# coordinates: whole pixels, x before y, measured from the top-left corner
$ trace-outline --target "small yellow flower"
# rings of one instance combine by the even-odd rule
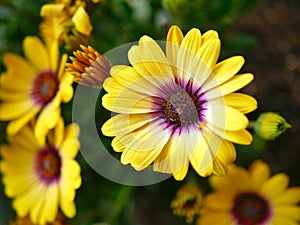
[[[38,37],[25,37],[23,44],[25,58],[13,53],[5,53],[3,61],[8,70],[1,75],[0,97],[1,101],[0,120],[9,120],[7,131],[8,135],[14,135],[32,119],[36,117],[36,124],[34,132],[38,139],[43,139],[48,130],[53,128],[57,123],[60,116],[61,107],[61,103],[69,102],[73,96],[73,77],[64,70],[67,57],[65,53],[60,60],[59,51],[59,47],[55,41],[46,46],[42,42]]]
[[[291,124],[287,123],[285,119],[277,113],[269,112],[265,112],[267,113],[262,113],[255,122],[254,127],[255,131],[262,139],[267,140],[273,140],[284,132],[289,128],[291,128]]]
[[[75,57],[71,56],[70,59],[74,62],[66,64],[67,70],[70,73],[74,76],[74,81],[83,85],[91,87],[100,87],[103,83],[106,78],[109,77],[110,64],[100,53],[90,46],[86,47],[82,45],[80,46],[83,51],[78,50],[73,52]]]
[[[185,217],[187,223],[193,223],[194,219],[199,213],[201,208],[202,202],[202,195],[201,190],[195,185],[189,184],[180,188],[177,193],[176,198],[171,202],[171,206],[173,209],[173,214],[176,215]]]
[[[250,167],[248,171],[243,168],[233,165],[229,166],[228,173],[224,176],[213,176],[208,179],[215,192],[204,197],[204,203],[197,225],[207,225],[211,224],[234,225],[282,225],[289,224],[294,225],[299,224],[300,218],[300,206],[296,204],[300,203],[300,187],[288,187],[289,182],[289,178],[285,173],[280,173],[270,177],[270,169],[268,165],[260,160],[256,160]]]
[[[1,146],[1,170],[5,193],[8,197],[13,198],[13,207],[20,218],[29,215],[32,222],[41,225],[55,221],[59,208],[67,217],[71,218],[75,216],[76,210],[74,201],[76,189],[80,187],[81,183],[80,166],[74,159],[78,152],[79,144],[78,138],[79,132],[79,127],[75,124],[71,124],[64,128],[64,123],[61,117],[55,128],[47,133],[47,139],[41,145],[36,139],[30,126],[25,126],[17,135],[8,137],[9,144]]]

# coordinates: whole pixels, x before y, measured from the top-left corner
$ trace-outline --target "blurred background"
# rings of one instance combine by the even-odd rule
[[[275,140],[267,142],[256,136],[251,146],[237,146],[237,158],[236,163],[247,167],[254,159],[260,158],[269,163],[273,173],[284,172],[290,176],[290,185],[295,186],[300,186],[300,140],[300,29],[300,2],[296,0],[199,0],[192,1],[183,0],[107,0],[102,3],[92,5],[88,10],[93,28],[88,44],[102,53],[126,43],[136,41],[144,34],[148,35],[157,40],[164,40],[171,24],[178,24],[185,34],[192,27],[198,27],[203,33],[211,28],[218,31],[222,44],[220,60],[236,55],[242,55],[247,59],[241,72],[252,72],[255,76],[255,80],[242,90],[258,99],[258,109],[249,115],[250,120],[255,120],[262,112],[269,111],[277,112],[284,117],[293,127]],[[184,219],[172,215],[170,204],[178,189],[184,182],[177,182],[172,178],[158,184],[142,187],[129,187],[113,183],[105,179],[92,170],[79,154],[78,159],[82,167],[83,186],[77,191],[76,202],[78,212],[76,217],[69,221],[77,225],[99,224],[105,223],[117,225],[142,225],[185,224]],[[40,0],[0,0],[0,72],[6,71],[2,61],[4,53],[8,51],[22,54],[22,40],[27,35],[39,35],[39,24],[42,20],[39,13],[41,6],[52,1]],[[16,216],[11,207],[11,200],[5,197],[2,184],[0,184],[0,225],[5,225]],[[5,122],[0,122],[0,143],[5,142]],[[206,179],[197,177],[199,183],[205,192],[209,190]],[[67,115],[71,108],[71,103],[63,107]],[[72,52],[62,47],[62,51],[72,56]]]

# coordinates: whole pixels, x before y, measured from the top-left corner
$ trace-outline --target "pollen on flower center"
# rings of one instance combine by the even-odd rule
[[[40,151],[37,156],[36,161],[36,169],[42,180],[47,182],[45,183],[48,183],[56,180],[59,178],[61,170],[61,159],[59,155],[57,150],[53,148],[45,148]]]
[[[163,108],[164,114],[168,121],[176,125],[177,126],[187,126],[194,123],[198,122],[200,118],[199,119],[200,107],[200,102],[198,102],[196,97],[192,95],[191,95],[185,91],[179,91],[174,94],[170,96],[168,100],[166,100],[163,104]]]
[[[269,206],[266,200],[260,196],[255,193],[242,193],[238,195],[237,195],[234,202],[234,206],[232,210],[232,213],[237,220],[239,224],[246,225],[252,225],[261,224],[269,217],[270,211]]]
[[[38,75],[34,82],[33,86],[32,95],[36,102],[42,106],[44,106],[50,102],[55,96],[57,92],[59,84],[56,76],[51,70],[46,70],[48,71],[44,71],[39,75]]]

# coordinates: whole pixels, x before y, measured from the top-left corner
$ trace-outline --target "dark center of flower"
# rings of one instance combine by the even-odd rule
[[[53,148],[45,148],[40,151],[37,156],[36,161],[36,168],[41,178],[48,183],[54,181],[59,178],[61,170],[61,159],[59,154],[57,150]]]
[[[43,72],[37,76],[34,82],[32,93],[33,98],[42,106],[44,106],[48,104],[55,96],[57,92],[59,83],[56,76],[51,70],[43,71]]]
[[[201,102],[197,100],[196,96],[191,95],[185,91],[179,91],[174,94],[170,96],[168,100],[164,101],[163,105],[163,109],[165,117],[169,120],[168,121],[177,126],[187,126],[194,123],[198,122],[200,120],[200,116]]]
[[[196,198],[192,198],[194,199],[189,199],[184,203],[183,208],[187,210],[192,209],[193,209],[196,203]]]
[[[238,195],[237,195],[234,201],[234,206],[232,210],[232,213],[237,220],[239,225],[259,225],[263,223],[268,217],[270,212],[269,206],[266,200],[260,196],[255,193],[242,193]]]

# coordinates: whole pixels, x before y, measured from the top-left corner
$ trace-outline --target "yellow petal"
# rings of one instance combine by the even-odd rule
[[[48,51],[46,47],[41,41],[38,37],[31,37],[29,36],[24,39],[23,47],[25,56],[30,60],[33,65],[35,65],[38,70],[41,71],[51,68],[50,63],[50,59],[48,53]]]
[[[213,69],[218,59],[220,52],[220,40],[218,39],[211,39],[208,41],[204,42],[204,43],[201,47],[197,53],[197,55],[206,66],[211,70]],[[200,76],[199,73],[198,76]]]
[[[198,51],[201,45],[202,40],[201,39],[201,33],[199,29],[193,28],[192,28],[184,37],[181,43],[179,52],[178,54],[180,55],[181,54],[180,52],[186,52],[186,50],[191,53],[196,54]]]
[[[235,197],[230,194],[226,194],[219,192],[215,192],[217,193],[208,194],[205,198],[205,206],[213,210],[224,211],[230,211],[233,205],[233,198]]]
[[[274,207],[274,213],[277,214],[283,215],[291,219],[298,221],[300,220],[300,206],[296,205],[282,205]]]
[[[219,136],[229,141],[231,141],[235,143],[243,145],[247,145],[251,144],[252,140],[253,140],[252,136],[248,131],[244,129],[236,131],[232,131],[220,129],[209,124],[207,124],[207,127],[217,134]]]
[[[157,147],[158,148],[166,143],[171,133],[171,128],[166,127],[166,125],[163,125],[161,120],[157,118],[157,120],[151,122],[137,129],[132,132],[125,135],[119,137],[119,141],[123,143],[130,151],[145,152],[151,151],[153,149]]]
[[[114,66],[111,70],[111,74],[114,80],[116,80],[118,83],[127,88],[137,92],[153,96],[160,96],[162,91],[160,88],[162,86],[162,82],[168,84],[171,80],[160,77],[150,76],[143,78],[139,73],[138,74],[134,68],[127,66]],[[107,87],[107,84],[104,86]]]
[[[224,96],[224,101],[226,105],[236,109],[245,114],[251,112],[257,108],[257,101],[252,97],[248,95],[240,93],[234,93]]]
[[[41,16],[44,17],[48,17],[57,16],[61,15],[64,11],[65,7],[65,4],[61,3],[54,3],[56,4],[52,3],[53,4],[49,3],[51,4],[46,4],[42,6],[40,13]]]
[[[166,54],[169,61],[172,66],[176,66],[177,64],[177,58],[179,47],[183,39],[183,35],[179,27],[174,25],[169,29],[166,41]],[[175,70],[172,71],[175,72]]]
[[[29,122],[39,111],[40,110],[40,106],[34,105],[25,115],[18,117],[20,118],[15,119],[8,124],[7,129],[7,134],[10,135],[15,135],[21,128],[25,126],[25,124]]]
[[[180,181],[182,181],[185,177],[188,171],[189,166],[189,162],[188,162],[184,165],[183,165],[182,169],[174,173],[173,172],[173,177],[174,175],[175,180]]]
[[[206,91],[217,86],[222,84],[231,78],[240,70],[244,63],[244,58],[241,56],[235,56],[230,58],[229,58],[221,62],[216,65],[215,66],[212,71],[212,75],[209,79],[205,84],[202,91]]]
[[[47,190],[44,197],[45,199],[45,204],[42,213],[41,218],[43,218],[42,221],[44,220],[46,222],[53,222],[55,219],[57,215],[58,209],[58,203],[59,199],[58,186],[56,185],[49,185],[48,187],[47,185]]]
[[[126,113],[131,114],[142,113],[146,113],[151,112],[156,110],[154,107],[153,101],[154,101],[152,97],[147,95],[144,95],[140,93],[132,91],[128,89],[123,89],[120,94],[115,92],[111,93],[108,93],[103,96],[102,100],[102,104],[106,109],[119,113]]]
[[[260,192],[264,195],[270,198],[271,198],[280,194],[286,189],[289,183],[289,178],[286,174],[282,173],[279,173],[270,178],[269,180],[265,182],[261,188]]]
[[[220,86],[218,86],[206,92],[205,97],[209,100],[216,98],[217,98],[223,95],[224,96],[231,93],[236,91],[240,89],[250,83],[253,79],[254,78],[252,74],[248,73],[245,74],[237,75],[227,81]]]
[[[176,180],[183,179],[186,174],[186,170],[188,166],[189,158],[197,148],[197,138],[200,134],[196,127],[191,127],[189,128],[184,128],[175,130],[170,137],[163,150],[159,157],[155,160],[153,169],[156,171],[166,173],[173,173]]]
[[[270,173],[270,169],[268,165],[260,160],[255,160],[251,165],[249,169],[251,176],[253,188],[255,190],[259,190],[265,182],[269,179]]]
[[[81,33],[85,35],[89,36],[93,28],[90,22],[90,19],[88,14],[82,6],[80,6],[76,11],[72,18],[72,22],[74,23],[75,27],[75,29],[79,31]]]
[[[139,128],[154,119],[153,115],[149,114],[119,114],[106,121],[104,124],[101,129],[103,134],[107,136],[119,136],[124,135],[133,131]]]
[[[222,129],[226,130],[235,131],[244,129],[248,126],[249,122],[246,116],[239,111],[233,108],[222,105],[211,105],[208,109],[206,113],[205,119],[209,124],[218,128],[222,130]]]
[[[202,36],[202,41],[203,43],[211,39],[219,39],[219,36],[217,32],[213,30],[209,30],[205,32]]]
[[[23,101],[13,102],[4,102],[0,103],[1,108],[0,113],[0,120],[11,120],[24,115],[25,114],[30,112],[34,106],[35,106],[33,101],[28,98],[24,98]]]
[[[190,161],[194,169],[200,176],[205,177],[211,174],[213,169],[213,162],[214,156],[213,156],[211,151],[210,144],[216,144],[213,140],[214,139],[206,140],[205,138],[202,133],[203,133],[203,129],[200,134],[200,131],[199,134],[196,140],[197,140],[197,145],[196,143],[194,151],[193,153],[190,157]],[[217,142],[216,143],[220,141],[216,138]]]
[[[293,188],[289,188],[281,193],[281,194],[274,197],[272,199],[273,204],[296,204],[300,202],[300,187],[291,187]]]
[[[8,70],[12,72],[11,77],[12,78],[19,79],[29,80],[29,81],[35,76],[38,71],[35,71],[33,67],[22,57],[16,54],[12,53],[5,53],[3,60],[4,65],[8,68]],[[5,81],[3,80],[6,78],[2,77],[1,78],[1,85],[4,85]],[[11,86],[19,86],[21,85],[15,85],[18,83],[10,83],[8,80],[7,82],[6,80],[7,84],[15,84]],[[23,86],[19,87],[21,88]]]

